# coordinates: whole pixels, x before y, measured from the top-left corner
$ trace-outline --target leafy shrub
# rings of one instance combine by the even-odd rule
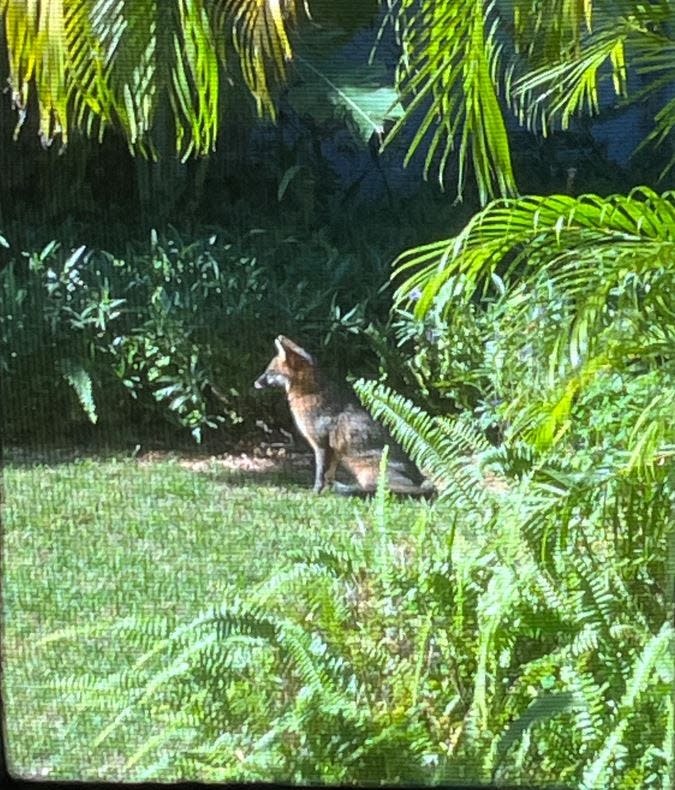
[[[614,370],[626,380],[654,370],[663,378],[662,403],[652,414],[663,413],[673,388],[670,367],[674,336],[673,279],[675,275],[675,196],[669,192],[659,195],[643,187],[625,196],[527,196],[514,200],[496,201],[474,217],[457,237],[405,252],[400,258],[394,275],[406,277],[396,294],[402,304],[415,300],[414,315],[419,319],[438,313],[445,317],[491,287],[497,273],[501,294],[495,331],[485,333],[484,342],[494,345],[498,353],[492,356],[500,374],[491,377],[494,397],[504,403],[503,414],[515,433],[541,446],[553,444],[569,429],[572,411],[592,382]]]
[[[491,322],[491,314],[468,301],[445,318],[434,310],[421,318],[402,308],[392,310],[392,317],[386,326],[371,325],[367,332],[380,361],[381,379],[436,413],[477,409],[489,390],[490,373],[486,368],[487,356],[484,339]],[[392,348],[392,336],[396,344]]]
[[[272,352],[272,339],[282,331],[300,339],[317,336],[329,355],[338,357],[342,368],[355,363],[368,344],[358,339],[371,301],[375,312],[383,306],[377,272],[366,289],[353,260],[336,261],[336,251],[321,237],[309,239],[303,257],[298,258],[299,241],[260,231],[239,239],[211,236],[186,244],[175,234],[161,240],[154,232],[149,246],[129,247],[124,256],[82,247],[66,252],[53,241],[38,252],[12,259],[0,273],[3,299],[0,320],[5,418],[8,435],[37,434],[51,421],[70,423],[76,403],[68,393],[69,384],[89,419],[132,423],[145,413],[153,420],[168,418],[200,439],[203,431],[225,421],[231,426],[252,415],[265,416],[266,405],[250,401],[251,383]]]

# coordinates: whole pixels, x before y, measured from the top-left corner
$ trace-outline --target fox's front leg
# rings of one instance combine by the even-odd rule
[[[333,481],[337,465],[337,458],[334,453],[329,447],[325,448],[317,447],[315,450],[315,481],[313,491],[318,494],[327,488]]]

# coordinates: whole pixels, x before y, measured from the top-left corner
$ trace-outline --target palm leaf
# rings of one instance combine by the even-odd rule
[[[532,387],[511,393],[502,417],[508,422],[507,435],[522,438],[542,450],[558,443],[572,424],[574,405],[603,377],[637,363],[641,370],[664,368],[673,357],[672,328],[675,309],[675,194],[638,189],[626,196],[534,197],[496,201],[475,216],[457,237],[404,253],[397,262],[393,276],[408,275],[395,294],[398,302],[415,302],[415,314],[421,318],[432,309],[445,314],[479,288],[488,289],[498,268],[505,281],[516,280],[519,286],[502,297],[500,310],[508,319],[498,341],[505,366],[512,380],[528,380]],[[622,465],[625,471],[645,476],[655,475],[671,455],[675,437],[667,415],[672,408],[672,389],[651,395],[629,415],[634,420]]]
[[[615,35],[605,37],[584,50],[583,54],[571,62],[565,61],[555,65],[548,64],[529,73],[514,84],[512,98],[520,120],[525,121],[529,129],[540,129],[545,136],[553,122],[559,118],[562,129],[567,129],[573,117],[580,114],[597,115],[600,111],[599,88],[599,75],[609,61],[614,65],[613,74],[615,87],[620,95],[625,93],[625,62],[624,52],[626,33],[623,37]]]
[[[160,21],[157,0],[141,0],[130,13],[125,3],[112,4],[103,0],[75,0],[69,6],[65,18],[66,41],[70,55],[70,70],[73,100],[79,125],[90,133],[98,122],[101,135],[106,125],[115,124],[122,129],[132,149],[145,152],[157,110],[159,97],[167,83],[157,66],[159,58],[157,28]]]
[[[406,163],[426,144],[425,174],[430,173],[434,161],[440,182],[444,182],[446,165],[452,151],[459,142],[458,195],[463,193],[467,166],[472,165],[482,202],[496,194],[508,195],[516,192],[507,133],[497,95],[500,47],[497,38],[498,17],[494,12],[494,3],[481,0],[450,1],[419,4],[413,0],[402,0],[399,12],[403,51],[397,81],[405,112],[387,137],[386,146],[421,110],[423,116],[408,148]]]
[[[579,49],[584,31],[590,31],[593,18],[598,12],[597,4],[590,0],[515,0],[508,2],[501,0],[498,4],[505,15],[512,10],[513,14],[513,31],[517,51],[525,54],[531,63],[555,60],[563,53]]]
[[[402,253],[394,264],[394,278],[411,269],[419,270],[397,289],[396,298],[398,302],[410,301],[413,290],[423,288],[415,309],[416,316],[422,317],[437,298],[442,287],[451,276],[463,275],[469,294],[482,283],[487,286],[499,263],[509,254],[516,255],[511,270],[534,253],[546,253],[549,261],[564,253],[569,261],[575,252],[583,251],[588,257],[612,243],[632,256],[636,267],[655,268],[659,266],[673,267],[673,252],[675,248],[675,193],[667,192],[659,195],[646,188],[638,188],[626,196],[616,195],[605,198],[588,194],[575,199],[565,195],[535,196],[494,201],[474,217],[457,237]]]
[[[69,129],[75,126],[100,137],[107,126],[115,125],[122,129],[133,151],[154,153],[152,133],[167,127],[164,107],[167,101],[175,119],[176,147],[183,157],[213,150],[217,130],[221,64],[229,65],[231,50],[237,52],[242,76],[261,114],[274,115],[274,88],[284,81],[291,56],[290,31],[296,21],[302,0],[171,0],[139,0],[135,3],[106,0],[45,0],[39,3],[20,0],[0,0],[0,14],[4,14],[10,65],[10,82],[21,125],[28,105],[29,86],[33,84],[40,108],[40,135],[46,144],[60,134],[65,144]]]
[[[545,134],[558,121],[563,129],[567,128],[572,118],[581,113],[596,114],[601,110],[600,87],[602,81],[611,78],[614,94],[625,101],[629,99],[628,74],[632,67],[639,75],[648,75],[649,80],[640,90],[632,90],[631,103],[639,102],[650,96],[662,102],[662,93],[672,82],[672,74],[675,67],[675,47],[672,38],[673,6],[665,0],[644,4],[621,0],[611,4],[584,2],[584,12],[577,0],[563,0],[561,9],[557,0],[543,0],[536,13],[532,6],[527,13],[527,3],[516,4],[516,35],[521,49],[527,49],[528,61],[513,68],[521,73],[519,78],[508,80],[507,93],[521,121]],[[655,129],[642,142],[658,144],[671,135],[675,124],[673,110],[668,101],[655,117]],[[672,166],[672,160],[663,168],[662,178]]]
[[[215,5],[214,17],[218,30],[223,30],[239,57],[239,62],[244,82],[254,98],[259,113],[274,118],[276,114],[273,92],[276,85],[285,82],[289,63],[292,59],[291,32],[297,22],[304,3],[293,0],[219,0]]]
[[[324,33],[311,33],[295,51],[295,78],[291,79],[286,97],[295,109],[302,113],[307,113],[320,122],[337,115],[344,118],[350,127],[361,140],[366,142],[374,135],[382,136],[385,121],[399,118],[403,111],[389,77],[381,63],[369,61],[354,54],[353,48],[338,49],[335,36]]]
[[[17,134],[24,120],[28,105],[29,83],[34,82],[38,98],[39,114],[39,134],[43,144],[48,145],[56,135],[62,135],[65,143],[68,131],[68,115],[66,77],[67,60],[63,22],[64,0],[48,0],[38,3],[21,0],[1,0],[0,13],[5,15],[6,34],[10,71],[9,76],[13,102],[19,113]]]

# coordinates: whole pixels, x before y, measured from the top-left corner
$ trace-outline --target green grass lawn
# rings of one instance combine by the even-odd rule
[[[3,606],[3,691],[7,728],[7,758],[14,775],[69,779],[140,779],[121,771],[125,762],[152,734],[150,722],[134,718],[94,751],[92,742],[111,716],[82,707],[70,677],[85,672],[96,678],[124,669],[146,648],[103,633],[97,627],[134,615],[160,614],[181,622],[223,600],[227,589],[243,590],[283,564],[290,550],[329,544],[338,534],[371,525],[373,516],[370,501],[329,495],[317,497],[310,492],[310,470],[288,477],[227,469],[213,459],[187,465],[178,458],[163,457],[147,460],[119,457],[72,459],[47,465],[9,455],[5,458],[4,485],[2,602]],[[407,530],[425,503],[401,500],[392,504],[388,523],[392,530]],[[78,628],[77,635],[57,640],[45,639],[57,631]]]

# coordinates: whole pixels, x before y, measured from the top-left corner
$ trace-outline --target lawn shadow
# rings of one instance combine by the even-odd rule
[[[213,449],[179,446],[169,447],[156,443],[128,445],[60,446],[56,447],[6,448],[2,458],[3,464],[19,467],[32,467],[43,466],[51,468],[86,461],[108,461],[115,460],[134,461],[143,467],[171,462],[220,486],[232,488],[262,487],[312,493],[314,481],[314,458],[311,452],[298,449],[292,444],[258,442],[230,448],[225,452]],[[346,496],[370,498],[373,493],[355,490],[355,481],[347,470],[337,467],[336,482],[345,488],[330,493]]]
[[[236,454],[224,454],[197,461],[181,460],[181,465],[197,473],[204,475],[212,482],[230,487],[246,487],[250,486],[275,488],[298,489],[311,494],[314,483],[314,455],[310,452],[304,452],[286,447],[276,447],[262,444],[249,451]],[[355,490],[355,481],[347,470],[339,466],[334,480],[345,488],[340,491],[334,489],[331,493],[368,498],[373,494]]]
[[[299,489],[311,491],[313,483],[313,457],[311,453],[260,445],[241,452],[227,453],[198,458],[181,458],[179,462],[181,466],[205,477],[216,484],[232,487],[243,487],[256,486]]]

